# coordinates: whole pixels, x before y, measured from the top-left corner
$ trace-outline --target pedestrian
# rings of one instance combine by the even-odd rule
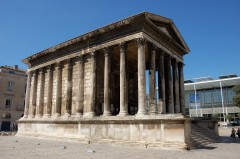
[[[236,131],[233,127],[232,129],[231,134],[231,138],[232,136],[233,140],[236,140],[236,133],[235,135]]]
[[[240,141],[240,129],[239,127],[236,133],[238,136],[238,137]]]

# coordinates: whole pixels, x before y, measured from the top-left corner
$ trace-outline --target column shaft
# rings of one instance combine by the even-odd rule
[[[32,74],[29,70],[28,72],[27,83],[26,93],[25,102],[24,117],[27,118],[28,117],[29,109],[30,97],[31,83],[31,78]]]
[[[47,96],[47,108],[46,117],[50,117],[52,110],[52,97],[53,81],[53,72],[52,67],[50,64],[47,69],[48,79],[48,84],[47,89],[48,87]]]
[[[161,49],[160,56],[159,66],[158,75],[158,80],[159,96],[159,101],[161,105],[161,110],[158,111],[162,111],[157,113],[160,113],[165,114],[166,112],[165,93],[165,75],[164,68],[165,70],[164,61],[164,53]]]
[[[127,79],[126,60],[127,44],[128,43],[124,42],[120,44],[119,43],[120,51],[120,110],[119,114],[120,116],[124,116],[128,115],[128,93],[127,95],[128,88]]]
[[[155,46],[153,46],[150,51],[150,62],[149,79],[149,91],[150,99],[149,97],[150,101],[150,114],[155,114],[157,113],[156,100],[156,78],[155,71],[156,73],[155,58],[156,55]]]
[[[110,81],[111,83],[110,78],[110,71],[111,73],[110,67],[111,69],[110,65],[111,51],[111,47],[110,49],[109,47],[104,49],[105,57],[104,74],[104,109],[103,114],[104,116],[108,116],[111,115],[110,110]]]
[[[175,113],[180,113],[179,97],[179,87],[178,72],[177,65],[177,61],[174,61],[173,66],[173,78],[174,84],[173,82],[174,86],[174,109],[175,107],[174,112]]]
[[[138,44],[138,111],[137,115],[145,115],[146,113],[146,107],[145,109],[146,101],[146,84],[145,73],[146,69],[145,56],[145,40],[144,38],[140,38],[137,40]]]
[[[88,111],[87,116],[91,117],[95,116],[95,112],[96,96],[96,53],[95,51],[91,53],[91,59],[92,57],[91,62],[91,85],[90,94],[90,98],[89,113]]]
[[[184,88],[184,80],[183,67],[183,63],[180,63],[178,68],[179,72],[179,84],[180,100],[180,109],[182,114],[185,115],[186,115],[185,108],[185,103]]]
[[[77,114],[78,116],[82,116],[83,115],[84,101],[84,71],[83,64],[84,64],[83,60],[83,56],[81,56],[80,55],[79,60],[77,63],[77,67],[79,68],[78,77],[79,78],[78,81],[78,89],[77,104],[77,109],[76,107]]]
[[[72,61],[70,58],[67,62],[67,85],[66,100],[66,108],[65,115],[66,117],[70,117],[71,113],[72,101],[72,72],[73,70]]]
[[[40,78],[39,80],[40,84],[39,97],[39,101],[37,106],[36,113],[38,117],[42,117],[43,113],[43,106],[44,90],[44,84],[45,78],[44,69],[42,68],[40,68],[39,73],[39,78]]]
[[[61,115],[61,111],[62,97],[62,64],[60,61],[58,64],[57,62],[56,68],[55,68],[57,76],[56,89],[56,103],[55,116],[58,117]]]
[[[169,79],[168,85],[168,89],[167,87],[168,91],[168,113],[174,113],[174,106],[173,91],[173,85],[172,74],[172,70],[171,57],[169,57],[167,61],[168,73],[167,72],[168,76],[168,81]]]
[[[36,102],[37,88],[37,76],[36,69],[33,73],[33,82],[32,97],[31,112],[31,116],[34,117],[36,112]]]

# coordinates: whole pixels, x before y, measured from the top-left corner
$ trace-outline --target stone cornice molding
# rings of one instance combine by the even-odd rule
[[[62,57],[78,51],[87,49],[88,48],[97,47],[97,45],[105,43],[112,40],[112,39],[116,39],[124,36],[134,34],[137,32],[146,31],[150,31],[151,36],[156,34],[162,36],[161,40],[170,38],[166,36],[165,37],[163,32],[152,23],[151,20],[157,20],[157,21],[171,25],[173,30],[180,39],[182,43],[184,43],[185,48],[181,49],[180,45],[178,46],[170,39],[167,44],[171,44],[175,51],[175,52],[179,53],[183,54],[189,51],[185,43],[177,29],[171,19],[166,18],[161,16],[146,12],[145,12],[132,16],[95,30],[67,41],[45,50],[31,56],[22,61],[27,64],[31,67],[37,66],[43,63],[56,59],[55,56]],[[176,50],[177,48],[181,50],[180,53]],[[160,43],[166,47],[167,45],[163,43]],[[154,38],[159,39],[160,38]]]
[[[43,64],[38,65],[28,69],[31,71],[37,69],[44,66],[44,67],[48,65],[57,63],[63,61],[64,61],[70,58],[74,58],[77,56],[82,56],[86,54],[88,54],[97,50],[100,50],[110,46],[119,45],[119,44],[124,42],[128,43],[130,41],[136,41],[136,39],[144,37],[142,38],[144,38],[149,42],[153,44],[158,48],[165,52],[165,54],[169,54],[171,55],[180,61],[183,61],[182,57],[176,54],[173,54],[170,50],[148,35],[145,33],[142,32],[138,33],[124,37],[117,39],[95,46],[91,47],[78,51],[72,53],[67,55],[47,62]]]

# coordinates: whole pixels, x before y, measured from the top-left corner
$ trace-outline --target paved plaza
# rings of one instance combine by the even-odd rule
[[[240,159],[240,140],[233,141],[229,136],[232,128],[218,128],[221,136],[221,141],[217,143],[210,144],[204,147],[193,150],[188,151],[184,150],[175,150],[144,147],[134,147],[118,145],[101,144],[85,144],[72,141],[64,141],[54,140],[13,136],[0,136],[0,159],[11,159],[15,158],[22,159],[29,159],[27,158],[36,159],[78,159],[87,158],[106,159],[121,159],[125,158],[138,159],[144,158],[153,159],[157,158],[166,159],[174,158],[189,159],[193,158],[196,159],[224,159],[228,158],[235,159]]]

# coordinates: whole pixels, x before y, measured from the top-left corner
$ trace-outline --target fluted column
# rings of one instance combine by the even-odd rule
[[[174,92],[174,106],[175,110],[174,108],[174,113],[180,113],[179,97],[179,85],[178,74],[178,70],[177,61],[175,60],[173,64],[173,76]]]
[[[180,109],[182,114],[185,115],[186,115],[185,108],[185,103],[184,88],[184,80],[183,67],[183,63],[179,63],[178,67],[179,75],[179,84],[180,100]]]
[[[28,71],[27,84],[26,92],[25,101],[24,116],[24,118],[27,118],[29,113],[29,109],[30,97],[31,84],[32,72]]]
[[[145,104],[146,106],[146,85],[145,72],[146,68],[145,57],[145,39],[143,38],[139,38],[138,40],[137,38],[138,48],[138,111],[137,115],[145,115],[146,113]]]
[[[66,117],[70,117],[71,115],[72,99],[72,70],[73,72],[72,60],[70,59],[68,60],[67,61],[67,66],[66,64],[67,70],[67,85],[66,100],[66,108],[65,115]]]
[[[52,93],[53,89],[52,91],[53,87],[53,70],[52,65],[48,65],[50,66],[47,66],[47,78],[48,78],[47,82],[48,80],[47,85],[47,90],[48,88],[47,95],[47,111],[45,115],[46,117],[50,117],[51,116],[52,108]]]
[[[156,79],[155,75],[156,69],[155,62],[156,50],[155,52],[156,46],[152,45],[154,46],[150,46],[150,55],[149,53],[150,57],[150,62],[149,79],[149,87],[150,103],[150,109],[149,113],[151,114],[155,114],[157,113],[156,100]]]
[[[120,50],[120,109],[119,116],[124,116],[128,115],[128,97],[127,90],[128,92],[127,75],[126,64],[127,64],[126,60],[127,48],[127,43],[125,42],[123,42],[119,44]]]
[[[95,51],[91,53],[91,83],[90,96],[90,100],[89,111],[85,114],[89,117],[91,117],[95,116],[95,112],[96,96],[96,51]]]
[[[158,89],[159,93],[159,103],[160,101],[162,105],[162,109],[161,110],[160,109],[158,113],[160,113],[165,114],[166,112],[165,95],[165,75],[164,68],[165,70],[164,66],[165,68],[164,63],[164,53],[162,49],[160,52],[159,66],[158,70],[159,68],[158,73],[158,87],[159,91]]]
[[[104,74],[104,108],[103,115],[105,116],[109,116],[111,115],[110,110],[110,81],[111,83],[110,78],[111,80],[110,75],[111,72],[110,67],[111,69],[110,65],[111,53],[111,49],[112,48],[108,47],[104,49],[105,57]]]
[[[61,115],[61,111],[62,97],[62,69],[63,65],[62,67],[62,62],[58,62],[56,65],[55,69],[56,71],[57,76],[56,87],[56,102],[55,117],[59,117]]]
[[[45,77],[44,68],[40,68],[39,71],[39,76],[40,80],[39,78],[40,85],[39,83],[40,87],[39,94],[39,99],[36,111],[36,113],[38,117],[42,117],[43,113],[43,106],[44,90],[44,85]]]
[[[168,83],[167,90],[168,88],[168,113],[174,113],[174,104],[173,99],[174,101],[173,96],[173,85],[172,74],[172,70],[171,57],[169,56],[167,60],[167,67],[168,67],[167,69],[168,73],[167,72],[169,82]]]
[[[84,67],[83,69],[84,64],[83,60],[83,56],[79,56],[78,59],[78,61],[76,62],[78,69],[79,67],[78,78],[78,89],[77,102],[77,106],[76,110],[77,112],[77,116],[81,116],[83,115],[84,101]]]
[[[31,110],[30,108],[31,112],[31,116],[34,117],[35,117],[36,109],[36,102],[37,88],[37,73],[35,69],[33,72],[33,84],[32,95],[32,99]]]

